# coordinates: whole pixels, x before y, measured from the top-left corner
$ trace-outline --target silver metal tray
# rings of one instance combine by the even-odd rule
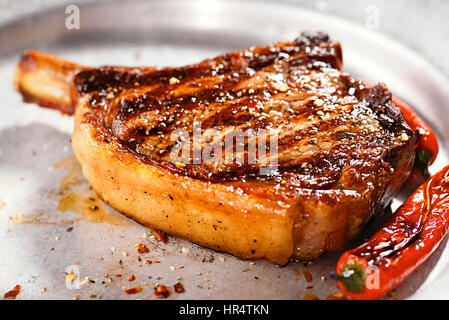
[[[342,43],[346,70],[369,80],[385,82],[395,94],[409,102],[437,130],[442,150],[431,171],[434,172],[448,162],[449,119],[447,115],[449,96],[449,85],[446,79],[426,61],[400,44],[382,35],[339,19],[285,4],[239,1],[169,1],[94,2],[80,6],[81,24],[80,30],[66,30],[65,25],[65,6],[18,19],[0,28],[0,74],[2,81],[0,88],[0,225],[0,291],[8,291],[17,284],[23,286],[18,299],[154,299],[153,287],[158,283],[171,287],[170,299],[309,299],[317,297],[323,299],[338,292],[335,281],[329,277],[334,269],[338,254],[328,254],[310,264],[292,262],[281,268],[266,261],[244,261],[194,245],[186,241],[170,237],[168,245],[153,237],[152,231],[121,216],[97,198],[80,172],[69,143],[74,120],[57,112],[24,104],[12,87],[14,68],[23,49],[34,48],[90,65],[181,65],[194,62],[232,50],[294,38],[300,30],[325,30]],[[431,258],[408,280],[387,298],[449,298],[449,253],[444,242]],[[145,243],[151,252],[138,255],[135,244]],[[123,289],[142,286],[142,291],[133,295],[124,295]],[[186,293],[175,293],[172,286],[177,282],[183,283]],[[66,273],[77,273],[75,281],[66,283]],[[94,215],[88,209],[94,205],[98,207]],[[132,273],[137,280],[127,280]],[[147,260],[161,262],[148,264]]]

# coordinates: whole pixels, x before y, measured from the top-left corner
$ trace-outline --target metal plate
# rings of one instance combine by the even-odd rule
[[[138,1],[89,3],[81,6],[81,29],[69,31],[65,27],[65,6],[18,20],[0,29],[0,73],[2,81],[0,93],[0,228],[0,290],[8,291],[17,283],[23,287],[18,299],[72,299],[75,295],[82,299],[153,299],[153,287],[158,283],[171,286],[180,280],[187,290],[180,295],[171,291],[170,299],[305,299],[317,297],[323,299],[338,291],[335,280],[329,279],[339,254],[328,254],[310,264],[292,262],[282,268],[266,261],[244,261],[197,246],[186,241],[170,237],[168,245],[152,238],[150,230],[123,217],[96,198],[73,159],[70,141],[73,119],[54,112],[23,103],[12,87],[14,67],[23,48],[35,48],[86,64],[97,65],[181,65],[194,62],[232,50],[294,38],[300,30],[325,30],[342,43],[346,70],[372,81],[383,80],[396,95],[411,103],[438,132],[442,151],[431,171],[434,172],[448,162],[449,119],[445,116],[449,99],[449,86],[447,80],[422,58],[391,39],[345,21],[290,5],[261,2],[222,1]],[[408,280],[396,290],[394,298],[449,298],[449,250],[444,242],[431,258]],[[90,195],[100,214],[88,214],[85,207]],[[144,290],[134,295],[125,295],[122,289],[141,285]],[[78,273],[78,279],[66,286],[66,271]],[[138,254],[134,244],[146,243],[150,253]],[[130,274],[135,274],[136,280],[128,281]],[[145,260],[161,261],[148,265]]]

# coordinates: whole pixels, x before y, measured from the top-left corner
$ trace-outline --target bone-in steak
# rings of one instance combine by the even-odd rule
[[[290,257],[309,259],[328,251],[339,250],[356,236],[375,212],[385,206],[410,173],[414,158],[413,148],[416,137],[391,99],[391,94],[383,83],[368,89],[352,76],[341,71],[342,57],[340,45],[321,33],[311,34],[303,33],[296,40],[230,53],[189,66],[172,68],[73,67],[69,76],[57,78],[78,93],[79,98],[67,98],[63,110],[69,113],[74,106],[76,114],[73,147],[86,177],[104,200],[123,213],[143,223],[214,249],[227,252],[243,258],[265,258],[284,265]],[[49,93],[40,98],[30,80],[42,64],[38,52],[25,54],[18,68],[16,86],[28,100],[52,107],[58,104]],[[210,146],[220,146],[225,141],[233,141],[236,132],[246,132],[241,149],[220,149],[221,161],[203,161],[204,154],[210,154]],[[195,156],[194,150],[182,161],[173,161],[173,150],[184,144],[198,147],[200,158]],[[266,156],[251,162],[250,144],[265,139],[268,150]],[[275,161],[277,167],[261,175],[264,164]],[[58,64],[47,63],[55,74]],[[272,149],[273,136],[277,139],[277,149]],[[184,134],[173,139],[174,131],[179,131]],[[203,139],[195,141],[198,132],[203,134]]]

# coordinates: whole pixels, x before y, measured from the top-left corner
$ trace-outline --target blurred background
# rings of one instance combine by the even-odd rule
[[[279,0],[264,0],[267,2],[292,4],[303,8],[328,14],[348,20],[352,22],[391,36],[422,55],[436,67],[441,69],[449,77],[449,60],[447,56],[449,49],[449,0],[397,0],[393,1],[387,0]],[[10,23],[18,18],[32,14],[36,12],[71,4],[80,5],[90,2],[109,2],[104,0],[97,1],[89,0],[0,0],[0,26]],[[254,5],[262,2],[257,0]]]

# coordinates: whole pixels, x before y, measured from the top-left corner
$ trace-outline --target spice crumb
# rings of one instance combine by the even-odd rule
[[[133,294],[135,294],[141,291],[142,289],[142,287],[141,286],[137,286],[129,289],[125,289],[123,292],[128,295]]]
[[[21,288],[21,286],[19,285],[15,285],[15,287],[11,290],[5,293],[4,296],[5,299],[16,299],[16,298],[20,292]]]
[[[401,141],[405,142],[409,140],[409,137],[404,131],[401,136]]]
[[[159,298],[167,298],[170,294],[170,293],[167,287],[164,285],[158,284],[154,291],[154,295]]]
[[[181,285],[183,284],[179,282],[175,284],[174,287],[175,292],[180,293],[186,292],[185,291],[185,289],[183,285]]]
[[[178,83],[179,81],[180,80],[175,77],[171,77],[169,80],[169,84],[173,85],[174,84]]]
[[[146,245],[141,243],[140,242],[137,246],[137,251],[139,254],[148,253],[150,251]]]
[[[314,105],[318,107],[320,107],[324,105],[324,101],[321,99],[318,99],[314,100]]]
[[[169,243],[168,242],[168,238],[166,234],[160,231],[156,231],[154,232],[156,237],[157,238],[159,239],[165,244]]]
[[[71,272],[67,274],[66,277],[66,282],[73,282],[76,278],[76,274],[72,272]]]

